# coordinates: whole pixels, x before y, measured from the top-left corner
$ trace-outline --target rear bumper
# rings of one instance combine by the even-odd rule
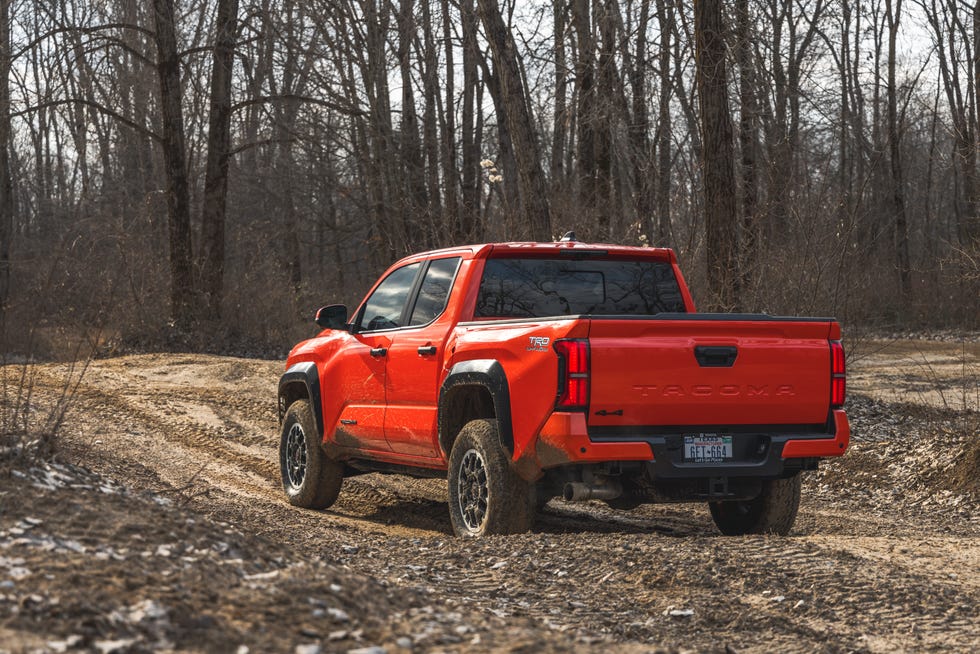
[[[732,427],[735,446],[734,460],[715,464],[697,464],[683,462],[684,431],[659,428],[635,428],[613,433],[590,433],[583,413],[553,413],[540,431],[534,447],[528,449],[516,463],[521,474],[528,479],[536,478],[544,470],[565,465],[636,461],[647,462],[656,478],[668,479],[727,477],[778,477],[793,469],[798,470],[809,466],[811,460],[842,455],[848,447],[850,434],[847,416],[843,410],[834,410],[822,432],[807,430],[785,430],[775,425],[772,432],[764,427]],[[686,433],[705,430],[701,428],[690,428]],[[726,428],[712,428],[718,432],[727,432]]]
[[[795,458],[841,456],[848,449],[850,437],[849,422],[845,411],[841,409],[832,411],[832,418],[834,429],[834,433],[818,438],[794,438],[787,441],[783,448],[782,455],[784,459]]]

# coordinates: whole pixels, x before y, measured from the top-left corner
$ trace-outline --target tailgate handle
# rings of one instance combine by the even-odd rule
[[[737,347],[733,346],[696,346],[694,349],[696,359],[701,367],[732,367],[735,361],[738,353]]]

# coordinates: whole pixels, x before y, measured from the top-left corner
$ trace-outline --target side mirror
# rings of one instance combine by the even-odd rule
[[[315,323],[320,327],[324,329],[347,330],[346,322],[347,324],[348,311],[346,305],[337,304],[322,307],[316,312],[315,319]]]

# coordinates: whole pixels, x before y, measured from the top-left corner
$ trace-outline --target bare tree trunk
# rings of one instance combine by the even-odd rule
[[[450,15],[450,0],[442,0],[443,33],[445,52],[445,96],[443,144],[443,185],[445,193],[444,217],[443,224],[448,233],[459,231],[458,202],[457,187],[458,177],[455,140],[456,136],[455,117],[455,83],[452,32],[452,23]]]
[[[10,262],[14,207],[10,154],[11,144],[10,101],[10,74],[12,61],[11,44],[11,21],[10,0],[0,0],[0,320],[5,316],[10,287]]]
[[[838,161],[838,174],[841,197],[838,214],[838,225],[845,239],[850,239],[852,210],[853,168],[849,147],[849,126],[851,122],[850,97],[849,89],[851,8],[848,0],[841,0],[841,40],[839,60],[840,110]]]
[[[891,204],[888,198],[881,195],[888,192],[890,183],[887,178],[888,172],[883,164],[886,146],[882,132],[881,110],[882,106],[882,75],[873,76],[871,137],[872,145],[872,165],[869,175],[871,179],[872,209],[867,216],[864,239],[870,252],[879,248],[882,235],[888,233],[887,227],[882,225],[883,210]],[[880,5],[876,4],[872,6],[871,24],[874,47],[873,58],[875,70],[881,70],[883,57],[885,20],[879,17]]]
[[[518,186],[520,190],[524,222],[529,228],[531,238],[540,241],[548,241],[552,238],[547,190],[527,97],[520,71],[515,44],[512,36],[504,23],[496,0],[478,0],[482,19],[495,64],[502,103],[506,109],[506,120],[512,141],[518,169]]]
[[[486,88],[489,90],[495,111],[498,152],[496,164],[503,181],[502,185],[491,182],[490,191],[487,201],[483,208],[486,212],[484,218],[490,218],[489,210],[494,191],[498,191],[504,206],[503,229],[498,225],[485,224],[486,232],[489,237],[495,240],[510,238],[524,237],[524,231],[516,232],[513,228],[515,224],[514,215],[523,211],[518,190],[518,166],[513,153],[513,146],[507,119],[507,110],[503,100],[498,73],[491,70],[486,61],[481,58],[479,62],[482,70]],[[482,106],[478,101],[477,106]]]
[[[118,198],[120,215],[125,215],[125,207],[141,202],[150,191],[154,175],[152,169],[154,158],[152,154],[153,142],[146,135],[127,129],[120,131],[115,164],[124,173],[118,176],[117,184],[123,192]],[[116,75],[121,87],[122,113],[131,117],[136,124],[145,125],[149,122],[149,98],[146,92],[147,80],[142,55],[145,50],[145,35],[135,30],[126,30],[123,36],[126,49],[120,55],[116,65]],[[136,0],[121,0],[122,22],[135,26],[141,26],[139,7]],[[130,217],[124,224],[131,224],[134,217]]]
[[[924,207],[923,212],[924,234],[926,242],[926,258],[931,261],[937,258],[936,238],[937,226],[933,216],[932,198],[933,193],[934,170],[936,159],[937,131],[939,123],[939,101],[941,93],[940,84],[936,84],[931,121],[926,177],[924,193]],[[928,274],[933,283],[937,283],[941,272],[938,266],[929,266]]]
[[[733,136],[733,129],[728,102],[725,37],[722,13],[722,0],[695,0],[696,81],[698,90],[701,121],[706,237],[706,254],[708,265],[708,280],[716,308],[730,310],[737,306],[737,247]]]
[[[432,30],[430,6],[430,2],[426,0],[421,3],[422,29],[424,36],[423,70],[424,74],[423,143],[426,163],[425,172],[428,195],[428,220],[433,227],[442,216],[442,192],[440,180],[440,147],[437,122],[437,106],[439,102],[439,83],[438,58]]]
[[[592,31],[590,0],[571,0],[572,12],[572,26],[576,34],[578,53],[575,69],[576,92],[577,96],[576,117],[578,132],[577,136],[576,179],[579,190],[580,211],[585,212],[586,218],[591,219],[596,202],[596,186],[595,133],[594,129],[596,118],[594,79],[594,60],[595,44]]]
[[[210,111],[204,196],[201,219],[201,242],[199,267],[201,276],[202,307],[208,319],[217,320],[221,317],[225,255],[225,226],[230,148],[232,70],[237,27],[238,0],[218,0],[215,30],[216,34],[212,66]]]
[[[670,104],[673,91],[671,59],[671,36],[674,30],[673,3],[669,0],[658,0],[658,20],[661,41],[659,58],[660,74],[658,117],[656,137],[657,159],[657,246],[667,246],[671,245],[671,205],[670,200],[671,178],[671,123]]]
[[[374,226],[388,259],[394,259],[407,253],[406,241],[407,237],[402,216],[391,215],[394,169],[391,150],[393,141],[387,70],[386,36],[389,22],[387,4],[379,8],[377,0],[366,0],[364,4],[366,28],[366,60],[362,74],[364,76],[371,116],[367,122],[371,148],[371,161],[368,171],[372,193],[371,204]]]
[[[654,224],[651,213],[651,202],[652,174],[649,132],[649,119],[646,96],[647,52],[647,34],[650,10],[650,0],[642,0],[637,28],[635,56],[630,76],[633,97],[632,102],[631,138],[634,182],[635,186],[635,221],[641,230],[647,234],[650,243],[654,240]]]
[[[276,194],[280,200],[282,224],[282,253],[295,297],[300,293],[304,279],[301,243],[307,238],[300,234],[304,224],[299,215],[297,189],[302,187],[299,183],[301,169],[296,164],[295,146],[298,114],[300,105],[296,100],[276,102],[272,113],[274,138],[278,146],[273,167],[278,173]],[[283,5],[284,20],[278,36],[285,44],[285,58],[282,65],[282,73],[278,76],[279,92],[286,96],[301,96],[305,93],[309,72],[315,60],[302,50],[298,40],[304,30],[306,21],[305,3],[287,0]],[[383,162],[393,168],[398,164],[390,158]],[[401,226],[407,219],[404,215],[399,215]],[[405,194],[398,194],[397,198],[400,202]],[[387,109],[388,96],[385,92],[385,105]],[[386,12],[384,20],[386,25],[389,17]],[[390,121],[386,125],[390,131]]]
[[[973,34],[973,72],[974,80],[973,87],[975,95],[974,104],[976,120],[973,131],[974,135],[980,135],[980,0],[977,0],[974,5],[972,30]],[[964,233],[964,244],[976,248],[980,249],[980,198],[974,197],[972,203],[972,214],[967,218]],[[973,173],[976,174],[977,151],[980,150],[980,144],[974,139],[972,144],[974,152],[972,159]]]
[[[491,232],[494,240],[512,240],[516,238],[526,238],[526,225],[517,218],[518,214],[524,215],[526,211],[523,206],[519,189],[519,167],[514,152],[514,147],[507,119],[506,109],[498,91],[494,96],[494,101],[497,118],[498,146],[498,159],[496,163],[503,180],[502,184],[497,184],[495,188],[499,189],[503,204],[502,225]],[[497,83],[495,76],[486,76],[488,88],[493,89]]]
[[[49,111],[46,107],[38,110],[36,114],[37,128],[31,128],[36,171],[36,196],[37,212],[39,216],[51,210],[54,173],[52,169],[51,144],[51,130],[49,126]],[[32,77],[35,88],[40,89],[44,88],[43,77],[47,62],[43,58],[39,47],[30,52]],[[39,33],[43,31],[40,12],[35,12],[33,18],[35,31]],[[63,75],[64,83],[69,84],[70,75]],[[9,25],[8,28],[8,37],[4,42],[9,44]],[[8,64],[6,74],[10,74],[10,68]],[[9,80],[7,94],[9,100]]]
[[[249,49],[241,59],[241,64],[246,81],[246,89],[253,98],[263,95],[263,80],[271,78],[276,31],[271,24],[271,0],[260,0],[256,9],[258,19],[264,23],[263,36],[243,45]],[[257,140],[260,127],[260,121],[265,108],[262,104],[252,104],[245,109],[243,123],[243,138],[245,142],[253,143]],[[258,147],[245,150],[241,160],[243,169],[255,171],[259,168]]]
[[[79,101],[74,108],[72,119],[73,128],[72,132],[73,144],[78,155],[77,160],[80,173],[82,188],[86,191],[90,190],[88,158],[89,129],[98,122],[98,116],[96,112],[83,102]],[[90,70],[79,33],[72,33],[70,39],[72,47],[72,54],[78,77],[77,81],[73,76],[69,76],[67,80],[73,96],[81,99],[83,95],[85,100],[90,101],[94,100],[91,94],[93,89]],[[62,10],[68,12],[63,5]]]
[[[550,172],[552,187],[556,189],[561,187],[563,174],[564,152],[566,137],[566,123],[568,119],[566,102],[567,88],[567,61],[565,45],[565,32],[568,8],[565,2],[557,1],[554,4],[554,40],[555,62],[555,104],[550,167]]]
[[[457,237],[462,241],[483,240],[478,228],[477,218],[479,211],[478,177],[480,154],[480,144],[476,134],[476,119],[475,115],[477,88],[479,82],[477,64],[477,28],[473,0],[463,0],[460,4],[460,8],[463,38],[463,102],[461,120],[462,168],[461,183],[462,206]]]
[[[411,72],[411,48],[412,36],[416,30],[413,0],[402,0],[398,18],[399,37],[397,54],[402,86],[402,105],[400,130],[401,144],[400,152],[407,190],[402,196],[407,202],[403,209],[406,218],[409,222],[408,235],[420,240],[419,246],[428,247],[433,245],[432,225],[425,224],[424,215],[429,205],[426,188],[424,165],[419,135],[419,130]]]
[[[850,85],[854,92],[853,101],[853,109],[851,113],[852,123],[852,131],[855,137],[865,144],[857,154],[855,158],[855,176],[854,187],[859,189],[863,187],[866,179],[866,167],[868,155],[868,149],[866,145],[865,97],[863,89],[860,83],[860,69],[863,53],[861,45],[862,41],[862,3],[859,1],[854,3],[854,50],[853,57],[848,68],[848,73],[850,80]],[[854,205],[858,204],[857,198]]]
[[[183,98],[180,76],[180,56],[177,43],[174,6],[174,0],[153,0],[156,30],[157,68],[160,87],[160,109],[163,123],[162,144],[167,191],[169,247],[171,286],[171,317],[180,328],[187,329],[193,321],[196,303],[194,295],[192,268],[192,248],[190,224],[190,206],[183,112]]]
[[[896,43],[902,8],[902,0],[886,0],[886,17],[888,24],[887,116],[887,127],[889,147],[891,180],[891,196],[894,218],[894,244],[902,294],[907,300],[911,294],[911,272],[902,160],[900,127],[898,123],[896,75]]]
[[[785,234],[788,220],[790,187],[792,175],[789,169],[792,155],[789,137],[788,101],[790,93],[783,58],[784,29],[788,22],[790,30],[796,29],[791,20],[787,20],[786,13],[792,9],[791,3],[769,0],[772,40],[770,65],[772,73],[773,99],[769,121],[771,126],[767,131],[767,144],[769,171],[769,204],[766,225],[767,235],[771,238],[776,234]]]
[[[941,76],[953,127],[954,180],[956,189],[961,185],[963,189],[962,195],[966,210],[961,210],[960,202],[953,203],[957,237],[961,245],[966,245],[971,241],[970,227],[973,217],[977,215],[976,180],[976,161],[977,149],[972,141],[976,126],[965,101],[960,86],[954,30],[949,29],[949,23],[958,21],[956,4],[938,11],[935,5],[925,13],[933,30],[939,62]],[[952,17],[947,15],[947,11],[952,12]]]
[[[595,99],[596,129],[594,130],[595,138],[595,187],[596,199],[595,212],[597,237],[605,243],[614,239],[611,213],[619,213],[614,197],[612,181],[612,137],[615,120],[615,110],[614,101],[621,87],[616,67],[612,0],[607,0],[598,10],[598,28],[600,32],[599,63]]]
[[[740,106],[739,139],[741,155],[742,200],[741,221],[741,248],[740,267],[742,288],[747,289],[751,282],[751,273],[758,260],[758,223],[757,219],[758,183],[756,164],[758,149],[758,129],[759,113],[756,92],[755,69],[752,59],[752,44],[748,0],[736,0],[737,38],[737,56],[739,75],[739,92]]]

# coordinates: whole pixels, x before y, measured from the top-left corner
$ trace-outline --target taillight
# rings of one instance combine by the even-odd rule
[[[589,396],[589,344],[587,339],[560,339],[554,342],[554,348],[559,358],[559,373],[556,409],[567,410],[586,410]]]
[[[846,396],[846,381],[845,358],[844,350],[840,341],[830,341],[831,355],[831,402],[832,408],[841,408],[844,404]]]

